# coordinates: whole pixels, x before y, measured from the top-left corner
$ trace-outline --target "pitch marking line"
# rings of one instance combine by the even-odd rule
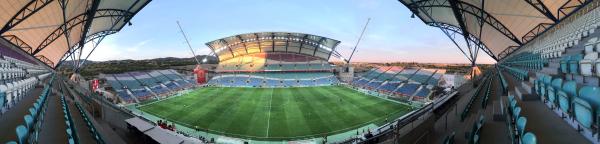
[[[271,87],[271,92],[269,102],[269,110],[267,114],[268,114],[267,124],[267,128],[266,137],[270,136],[269,135],[270,123],[270,116],[272,108],[272,100],[273,90]]]

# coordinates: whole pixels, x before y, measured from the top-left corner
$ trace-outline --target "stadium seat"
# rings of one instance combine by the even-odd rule
[[[562,73],[569,73],[569,69],[568,65],[570,58],[570,56],[563,56],[561,60],[560,61],[560,69]]]
[[[520,117],[521,108],[518,106],[516,106],[513,110],[513,118],[515,119],[519,117]]]
[[[557,101],[556,102],[557,96],[557,92],[562,88],[562,84],[563,82],[562,78],[555,78],[547,88],[547,95],[548,101],[549,101],[551,105],[556,105]]]
[[[24,116],[24,118],[25,124],[28,129],[32,129],[33,127],[34,122],[34,118],[30,115],[28,115]]]
[[[516,122],[516,125],[519,137],[522,137],[524,133],[525,127],[527,122],[527,118],[526,118],[522,116],[521,117],[520,116]]]
[[[541,95],[547,102],[548,100],[548,88],[552,86],[550,86],[552,79],[552,77],[548,75],[545,75],[541,84],[540,91],[541,91]]]
[[[536,80],[534,81],[535,93],[538,95],[542,95],[543,80],[545,79],[546,75],[542,73],[537,73],[536,76]]]
[[[537,140],[536,136],[532,133],[530,132],[526,132],[528,133],[524,134],[521,140],[521,143],[524,144],[537,144]]]
[[[23,144],[27,143],[27,139],[29,135],[28,136],[29,132],[28,129],[24,126],[22,125],[20,125],[16,127],[16,132],[19,143],[19,144]]]
[[[579,123],[582,126],[586,128],[591,128],[595,121],[598,121],[595,119],[597,115],[598,116],[597,112],[598,108],[599,105],[600,107],[600,88],[596,87],[588,86],[583,86],[579,91],[579,97],[575,98],[574,97],[573,108],[575,118]]]
[[[587,54],[586,54],[582,60],[580,62],[580,69],[581,75],[586,76],[592,76],[594,72],[593,71],[593,67],[597,61],[598,57],[598,53],[596,52],[592,52]]]
[[[562,111],[566,113],[570,113],[569,110],[570,112],[572,98],[577,96],[577,82],[575,81],[569,81],[565,82],[561,89],[558,93],[558,104]]]
[[[4,107],[6,100],[6,92],[7,88],[6,85],[4,85],[0,84],[0,109]]]
[[[584,55],[582,54],[575,54],[577,55],[573,55],[570,57],[569,64],[569,70],[570,74],[579,74],[579,63],[584,57]]]

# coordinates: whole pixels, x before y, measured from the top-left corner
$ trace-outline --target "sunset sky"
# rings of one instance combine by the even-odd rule
[[[359,62],[398,62],[469,63],[462,54],[446,36],[437,28],[426,26],[419,18],[410,18],[411,12],[397,0],[259,0],[215,0],[211,1],[185,0],[154,0],[135,16],[132,20],[132,26],[125,26],[122,31],[114,35],[108,36],[89,59],[94,60],[145,59],[163,57],[193,57],[175,23],[179,20],[191,42],[196,54],[209,54],[209,48],[205,46],[206,42],[236,34],[256,32],[295,32],[313,34],[336,39],[342,42],[338,47],[338,51],[347,57],[354,46],[367,19],[372,19],[352,61]],[[495,62],[481,51],[478,63],[491,63]]]

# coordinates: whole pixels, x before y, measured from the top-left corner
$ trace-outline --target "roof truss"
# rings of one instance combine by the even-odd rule
[[[485,4],[485,0],[473,0],[469,1],[465,0],[398,0],[416,15],[426,24],[442,22],[450,20],[457,20],[451,23],[446,23],[459,28],[461,34],[464,34],[465,41],[470,41],[469,37],[474,36],[479,40],[475,42],[488,42],[496,34],[487,35],[486,40],[482,40],[482,34],[490,33],[489,30],[483,31],[484,26],[489,28],[490,27],[510,41],[510,43],[506,41],[502,40],[495,41],[494,52],[488,48],[482,50],[495,59],[501,59],[507,55],[511,55],[509,51],[514,51],[544,32],[566,17],[593,0],[569,0],[563,3],[551,3],[547,1],[539,0],[524,0],[520,1],[516,0],[506,1],[507,5],[497,5]],[[506,7],[510,4],[522,4],[525,11],[530,9],[535,11],[535,14],[512,15],[500,12],[498,7]],[[522,27],[514,22],[513,17],[519,18],[528,17],[532,17],[533,22],[525,21],[520,23],[536,24],[529,27],[533,28],[526,33],[520,33],[517,36],[511,29],[516,30]],[[540,19],[537,15],[552,22],[549,23]],[[475,21],[479,22],[479,30],[474,24]],[[472,23],[467,24],[466,16],[470,19]],[[497,13],[489,13],[490,10]],[[491,8],[484,8],[486,6]],[[425,15],[430,14],[430,16]]]

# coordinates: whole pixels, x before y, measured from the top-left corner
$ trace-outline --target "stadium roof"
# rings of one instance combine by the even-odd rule
[[[205,44],[216,54],[220,61],[226,60],[234,57],[253,53],[268,52],[291,52],[309,55],[328,60],[340,41],[320,36],[300,33],[280,32],[262,32],[258,33],[249,33],[231,36],[209,42]]]
[[[444,29],[450,29],[453,31],[459,31],[467,39],[474,39],[484,46],[480,47],[489,55],[498,60],[503,58],[540,34],[583,6],[589,3],[592,0],[399,0],[426,24]]]
[[[55,68],[63,58],[77,50],[82,48],[84,44],[91,41],[117,32],[127,24],[132,17],[152,0],[8,0],[0,3],[0,34],[4,40],[9,41],[29,54],[35,57],[49,66]]]

